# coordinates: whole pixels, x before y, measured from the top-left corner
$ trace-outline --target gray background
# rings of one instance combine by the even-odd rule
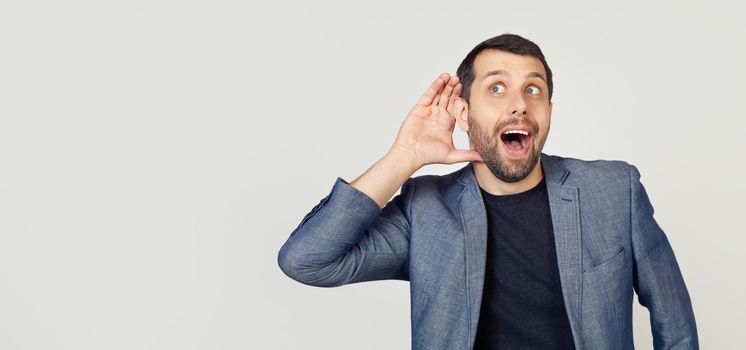
[[[410,343],[408,283],[381,281],[328,289],[308,287],[286,278],[276,265],[277,251],[302,218],[329,191],[337,175],[351,181],[386,152],[408,110],[439,72],[454,72],[463,57],[478,42],[504,32],[518,33],[540,44],[555,75],[554,114],[545,152],[585,159],[623,159],[638,166],[659,222],[669,236],[691,293],[703,348],[737,348],[742,337],[745,306],[743,202],[746,192],[741,159],[744,148],[744,9],[734,1],[619,3],[601,5],[594,2],[380,2],[112,1],[4,1],[0,6],[0,332],[0,349],[405,349]],[[652,348],[646,309],[635,307],[636,346]],[[440,174],[459,169],[462,165],[425,167],[417,174]],[[466,135],[457,130],[456,145],[466,147]]]

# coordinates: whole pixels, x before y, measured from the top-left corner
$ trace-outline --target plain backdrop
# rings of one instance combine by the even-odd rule
[[[743,179],[744,88],[746,59],[744,9],[737,1],[583,2],[538,1],[486,2],[220,1],[31,1],[3,1],[0,13],[0,349],[407,349],[410,345],[409,294],[406,281],[377,281],[332,288],[307,287],[286,277],[277,267],[277,252],[304,215],[329,192],[337,176],[352,181],[387,151],[408,111],[439,72],[453,72],[469,50],[483,40],[508,31],[538,42],[555,74],[554,114],[545,153],[585,159],[621,159],[636,165],[656,210],[655,216],[672,244],[691,294],[703,349],[724,349],[741,347],[746,300],[743,212],[746,184]],[[635,306],[635,345],[643,349],[652,347],[647,311]],[[459,169],[465,164],[421,168],[418,174],[442,174]],[[468,147],[465,134],[456,129],[456,146]]]

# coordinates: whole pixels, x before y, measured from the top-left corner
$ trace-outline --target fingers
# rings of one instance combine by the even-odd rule
[[[454,163],[470,161],[483,162],[482,157],[476,151],[472,150],[452,150],[446,157],[443,163],[446,164],[452,164]]]
[[[436,79],[426,91],[418,102],[418,105],[425,106],[430,106],[434,104],[439,107],[447,109],[455,98],[459,97],[461,91],[461,87],[458,76],[451,76],[447,73],[443,73],[436,78]]]
[[[451,102],[456,99],[459,98],[463,87],[461,83],[459,82],[454,89],[451,98]]]
[[[459,80],[458,76],[452,76],[448,81],[442,92],[439,97],[438,106],[443,108],[447,108],[450,101],[452,93]]]
[[[430,106],[438,95],[442,92],[443,88],[447,83],[451,76],[447,73],[443,73],[436,79],[426,91],[421,98],[418,104],[424,106]]]
[[[449,101],[448,104],[447,109],[448,113],[452,116],[455,116],[456,111],[455,106],[455,102],[460,96],[462,89],[462,84],[458,83],[454,88]]]

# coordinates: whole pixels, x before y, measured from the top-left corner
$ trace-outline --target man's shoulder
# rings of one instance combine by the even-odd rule
[[[404,185],[403,191],[412,191],[418,198],[430,198],[437,197],[443,199],[453,199],[458,197],[464,189],[473,173],[471,163],[461,168],[450,173],[439,175],[430,174],[411,177]]]
[[[630,163],[622,160],[614,160],[602,159],[588,160],[554,155],[542,154],[542,160],[546,162],[551,161],[561,165],[572,172],[577,174],[592,173],[604,173],[627,172],[629,171]]]
[[[411,180],[415,181],[419,184],[429,184],[433,186],[439,186],[437,187],[447,186],[452,184],[461,182],[463,177],[470,171],[471,164],[467,164],[467,165],[455,171],[449,173],[443,174],[431,174],[419,175],[411,178]]]
[[[556,168],[565,168],[568,172],[567,183],[576,185],[597,184],[605,186],[617,185],[622,186],[628,186],[630,177],[630,169],[632,165],[626,161],[620,160],[599,159],[589,160],[553,155],[542,155],[542,161],[546,166],[550,166]]]

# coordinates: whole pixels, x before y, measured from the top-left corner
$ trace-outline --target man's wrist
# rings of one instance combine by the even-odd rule
[[[392,164],[397,164],[400,169],[401,169],[402,173],[408,175],[405,177],[409,177],[422,167],[422,166],[418,161],[412,150],[403,147],[396,144],[392,146],[384,157],[390,159]]]

